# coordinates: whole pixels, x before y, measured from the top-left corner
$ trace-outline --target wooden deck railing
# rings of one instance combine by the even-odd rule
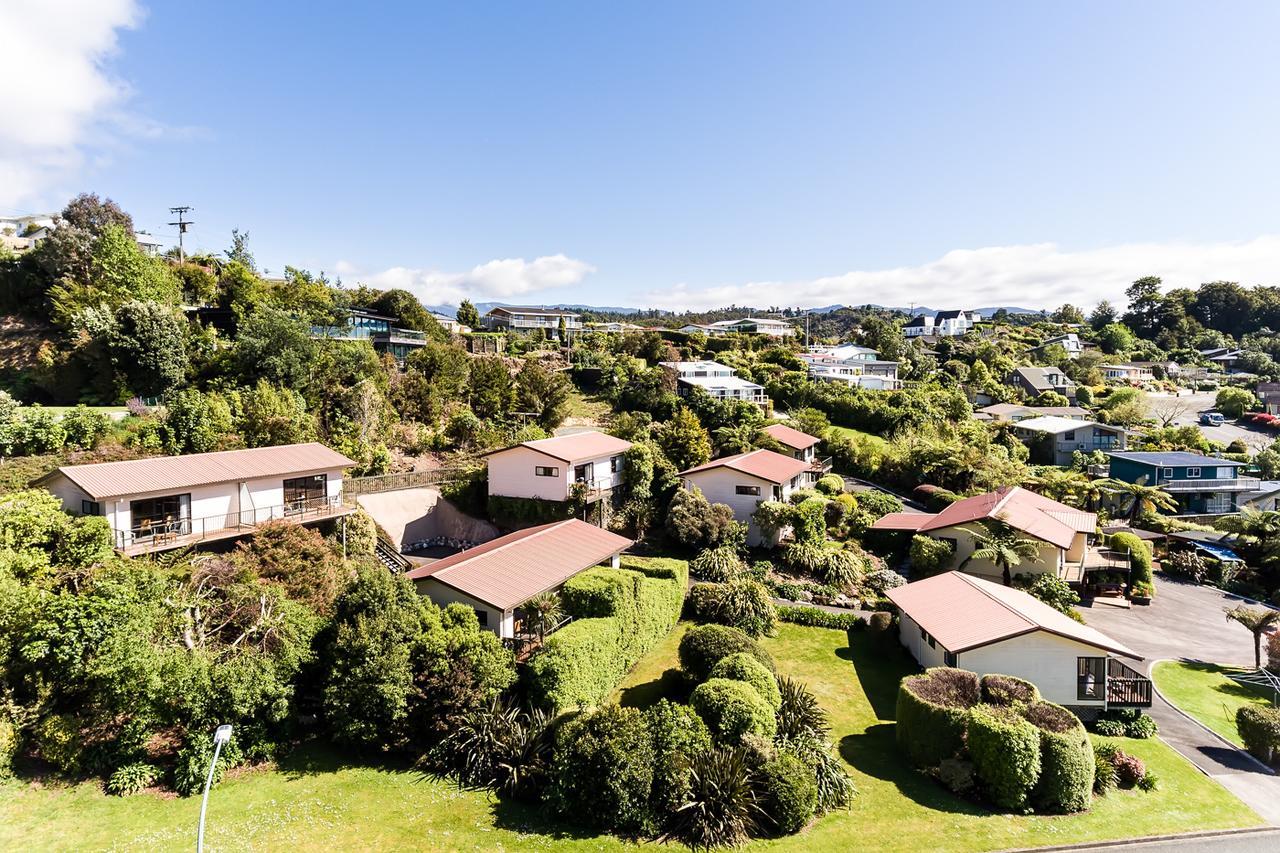
[[[1107,694],[1108,706],[1133,707],[1150,707],[1152,703],[1152,681],[1115,658],[1108,658]]]

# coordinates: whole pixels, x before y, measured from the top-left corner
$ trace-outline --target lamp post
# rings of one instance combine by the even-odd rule
[[[230,740],[232,733],[232,725],[224,724],[217,727],[214,736],[214,750],[204,788],[199,820],[197,842],[197,853],[203,853],[203,843],[206,813],[209,794],[216,765],[222,746]]]

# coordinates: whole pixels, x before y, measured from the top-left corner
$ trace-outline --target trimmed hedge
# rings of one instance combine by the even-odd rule
[[[967,746],[977,774],[989,799],[996,805],[1011,810],[1020,810],[1025,807],[1032,789],[1041,775],[1040,730],[1011,709],[981,706],[969,712]]]
[[[980,681],[981,698],[984,703],[1003,706],[1011,705],[1016,702],[1027,703],[1039,701],[1041,697],[1038,688],[1031,682],[1012,676],[997,674],[989,674],[982,677]]]
[[[1066,709],[1048,702],[1038,702],[1024,709],[1023,715],[1039,728],[1041,771],[1040,776],[1031,793],[1031,802],[1037,811],[1049,813],[1072,813],[1088,810],[1094,783],[1095,762],[1093,749],[1087,733],[1078,718]]]
[[[758,783],[764,811],[779,834],[787,835],[799,832],[813,818],[817,808],[818,790],[812,769],[796,756],[783,750],[759,770]]]
[[[1132,572],[1130,580],[1134,583],[1142,582],[1149,584],[1153,583],[1152,566],[1152,553],[1150,544],[1142,540],[1134,534],[1122,531],[1111,535],[1110,540],[1110,546],[1112,550],[1129,553],[1131,557]]]
[[[866,627],[865,619],[853,613],[837,613],[810,606],[778,606],[776,610],[779,621],[807,626],[847,630],[860,630]]]
[[[698,682],[707,679],[715,665],[723,658],[739,652],[745,652],[755,658],[771,672],[776,670],[771,656],[743,631],[727,626],[709,624],[692,627],[682,638],[677,651],[682,669]]]
[[[637,709],[609,705],[576,716],[564,724],[556,734],[550,770],[547,800],[555,811],[585,825],[622,833],[647,832],[651,822],[649,803],[653,783],[655,758],[653,742],[645,714]]]
[[[744,682],[753,687],[759,695],[769,703],[776,713],[781,704],[781,696],[776,677],[755,658],[747,653],[739,652],[721,659],[713,668],[710,674],[711,679],[730,679]]]
[[[1262,706],[1249,705],[1238,708],[1236,716],[1237,729],[1249,752],[1261,761],[1269,763],[1280,750],[1280,709]]]
[[[687,583],[687,569],[682,562],[652,566],[633,564],[625,569],[597,568],[586,571],[567,582],[561,593],[564,610],[576,620],[548,638],[542,651],[534,657],[527,668],[530,690],[537,699],[557,709],[601,703],[631,667],[675,626],[682,610]]]
[[[980,693],[977,676],[961,670],[934,668],[922,675],[908,676],[902,680],[898,691],[895,717],[897,741],[916,766],[929,768],[938,766],[943,760],[955,757],[964,749],[969,708],[977,703]],[[946,684],[947,680],[955,680],[956,684]]]
[[[750,685],[742,681],[720,678],[714,678],[699,685],[693,692],[690,699],[691,705],[708,726],[717,742],[726,745],[738,745],[745,735],[757,735],[771,741],[776,731],[776,712],[763,697]]]

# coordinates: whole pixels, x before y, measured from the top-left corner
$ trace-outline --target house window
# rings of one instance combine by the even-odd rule
[[[1075,430],[1070,430],[1072,431],[1067,431],[1064,435],[1064,440],[1071,441],[1075,440]]]
[[[944,651],[944,665],[950,667],[956,667],[958,663],[958,659],[955,653],[948,651]]]
[[[935,638],[930,635],[927,638],[930,648],[936,648],[936,643]]]
[[[305,509],[318,507],[323,505],[327,496],[327,473],[304,477],[292,478],[283,480],[283,494],[286,512],[299,512]]]
[[[488,611],[480,608],[473,608],[476,614],[479,626],[487,627],[488,623]]]
[[[82,500],[82,504],[81,511],[83,515],[101,515],[101,504],[96,501]]]
[[[919,629],[920,635],[921,640],[927,640],[927,632],[921,626]]]
[[[559,471],[558,467],[552,466],[535,466],[535,475],[541,477],[559,477]]]
[[[610,458],[610,469],[611,473],[616,473],[621,470],[623,462],[623,456],[614,456]]]
[[[1166,479],[1172,479],[1174,474],[1172,467],[1166,467],[1162,469],[1161,476]]]
[[[1201,467],[1188,467],[1186,470],[1186,478],[1201,478]]]
[[[756,496],[760,496],[761,490],[759,486],[737,485],[735,488],[735,494],[739,495]]]
[[[130,506],[131,525],[136,537],[148,537],[160,534],[183,534],[190,533],[190,494],[181,494],[131,501]]]
[[[1077,695],[1078,700],[1100,700],[1104,698],[1106,670],[1106,658],[1100,657],[1079,657],[1077,671],[1078,686]]]

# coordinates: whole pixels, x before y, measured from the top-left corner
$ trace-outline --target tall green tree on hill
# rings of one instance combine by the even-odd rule
[[[1162,279],[1155,276],[1148,276],[1136,280],[1125,290],[1128,301],[1128,308],[1123,317],[1124,323],[1141,337],[1151,339],[1160,329],[1164,298],[1161,292]]]
[[[479,330],[481,325],[481,319],[478,311],[473,303],[467,299],[463,299],[459,305],[455,317],[459,323],[474,330]]]
[[[189,364],[185,343],[186,322],[175,309],[152,302],[131,301],[121,306],[116,313],[116,324],[109,341],[112,360],[116,368],[125,376],[131,389],[143,398],[157,396],[183,383]]]

